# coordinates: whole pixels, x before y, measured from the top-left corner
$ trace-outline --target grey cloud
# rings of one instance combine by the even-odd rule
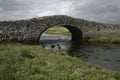
[[[119,17],[120,11],[120,4],[119,6],[120,2],[120,1],[116,0],[112,1],[114,0],[106,0],[102,1],[98,0],[90,0],[90,2],[83,5],[82,6],[77,3],[81,3],[79,1],[75,2],[77,1],[73,1],[74,9],[71,11],[74,13],[70,14],[77,17],[85,18],[86,19],[98,21],[108,23],[115,23],[119,24],[120,22],[119,23],[120,19],[120,15]]]
[[[99,22],[112,23],[119,24],[120,22],[120,1],[118,0],[0,0],[0,20],[7,20],[24,19],[29,18],[42,16],[46,15],[59,14],[64,14],[69,15],[75,17],[83,18],[88,20],[101,21]]]
[[[44,11],[47,7],[48,6],[50,5],[47,5],[51,3],[51,1],[49,0],[45,0],[47,1],[41,0],[3,0],[5,1],[2,0],[0,3],[0,20],[13,20],[20,19],[31,18],[35,16],[36,16],[37,13],[40,13]]]

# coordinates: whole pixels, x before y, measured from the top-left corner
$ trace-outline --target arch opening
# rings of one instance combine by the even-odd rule
[[[40,37],[39,40],[40,44],[42,42],[48,41],[55,42],[67,41],[71,41],[72,37],[71,35],[72,35],[70,31],[68,31],[70,30],[63,26],[58,26],[60,25],[56,26],[49,27],[43,31],[41,35],[38,37]]]
[[[52,50],[59,51],[68,52],[72,52],[70,51],[74,49],[75,51],[74,46],[76,46],[76,44],[75,44],[76,42],[78,46],[79,45],[81,41],[82,37],[82,31],[76,27],[64,25],[60,25],[62,26],[54,26],[46,28],[42,33],[43,34],[40,34],[39,42],[45,49],[49,50],[53,49]]]
[[[82,31],[79,28],[73,26],[70,26],[70,25],[59,25],[59,26],[52,26],[52,27],[49,27],[45,29],[44,31],[40,34],[40,36],[39,36],[39,41],[40,41],[41,37],[44,33],[48,33],[49,34],[50,33],[50,34],[63,34],[63,35],[68,35],[71,36],[71,39],[72,41],[81,41],[82,40]],[[57,29],[58,29],[58,30]],[[57,31],[56,30],[57,30]]]

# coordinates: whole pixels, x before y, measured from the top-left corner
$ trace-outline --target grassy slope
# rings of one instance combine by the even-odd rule
[[[0,80],[120,80],[120,72],[115,72],[107,70],[104,70],[97,67],[94,67],[85,62],[82,61],[74,57],[72,57],[64,53],[61,53],[49,51],[44,50],[43,48],[38,45],[28,45],[16,43],[0,43]]]
[[[120,43],[120,33],[109,33],[111,34],[106,34],[95,36],[90,37],[88,40],[90,42],[97,42],[110,43]]]

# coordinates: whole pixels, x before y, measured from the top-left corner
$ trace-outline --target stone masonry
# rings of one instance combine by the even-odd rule
[[[49,28],[53,26],[57,26],[58,25],[62,26],[66,28],[71,32],[72,36],[72,40],[81,40],[83,36],[84,37],[91,36],[102,34],[107,34],[116,32],[119,33],[120,31],[120,25],[107,24],[101,23],[90,21],[84,20],[84,19],[69,17],[71,16],[61,15],[57,15],[53,16],[44,16],[46,17],[35,18],[27,20],[10,21],[1,21],[0,24],[0,41],[10,41],[27,42],[39,42],[39,39],[42,34],[45,31]]]

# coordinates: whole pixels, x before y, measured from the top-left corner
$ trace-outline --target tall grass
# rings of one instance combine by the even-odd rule
[[[57,52],[49,51],[44,50],[43,48],[38,45],[28,45],[16,43],[0,43],[0,80],[120,80],[120,72],[116,72],[108,70],[105,70],[98,67],[94,67],[89,64],[86,62],[80,60],[75,57],[72,57],[68,55],[65,53],[61,53]]]

